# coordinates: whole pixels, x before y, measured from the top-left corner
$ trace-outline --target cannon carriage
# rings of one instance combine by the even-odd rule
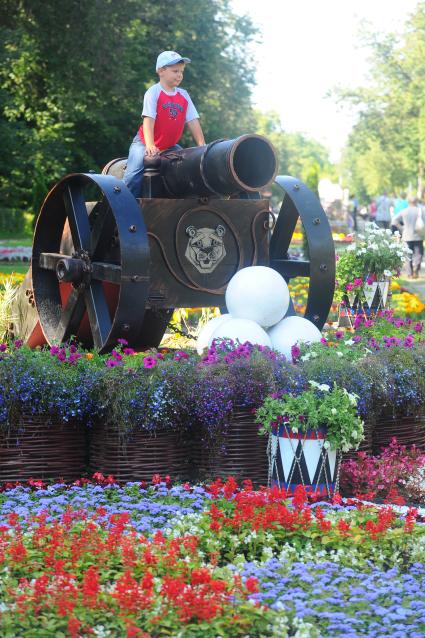
[[[236,271],[247,266],[260,265],[274,267],[287,281],[298,276],[309,277],[309,290],[305,316],[321,328],[326,320],[333,298],[335,274],[335,256],[329,224],[318,199],[303,183],[292,177],[276,176],[277,162],[273,148],[265,138],[257,135],[245,135],[233,140],[218,140],[205,146],[167,152],[146,161],[142,197],[137,201],[122,181],[125,159],[114,160],[105,167],[102,174],[85,173],[68,175],[58,182],[48,194],[41,208],[35,227],[31,268],[17,295],[12,332],[32,346],[61,343],[74,336],[86,347],[94,347],[102,353],[112,349],[119,339],[125,339],[131,347],[139,350],[159,345],[175,307],[225,307],[226,286]],[[290,260],[288,250],[299,216],[304,226],[309,250],[309,261]],[[268,200],[261,199],[259,192],[274,180],[283,190],[282,206],[276,218],[270,213]],[[287,314],[295,314],[292,305]]]

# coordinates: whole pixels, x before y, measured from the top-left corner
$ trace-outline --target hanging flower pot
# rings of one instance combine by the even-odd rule
[[[270,435],[269,448],[269,463],[271,483],[293,492],[298,485],[302,485],[309,491],[319,492],[326,496],[331,496],[338,491],[340,460],[340,453],[335,449],[331,448],[326,440],[326,428],[295,433],[286,425],[281,425],[277,433]]]

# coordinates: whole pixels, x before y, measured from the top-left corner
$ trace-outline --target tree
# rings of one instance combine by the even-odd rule
[[[36,205],[40,199],[40,184],[52,184],[67,172],[97,170],[114,157],[125,155],[139,124],[143,95],[147,87],[156,81],[155,64],[157,54],[164,49],[178,50],[194,60],[187,70],[187,82],[202,118],[203,127],[209,140],[238,134],[254,128],[255,124],[251,102],[251,89],[254,79],[253,67],[248,60],[247,49],[255,31],[250,19],[233,15],[229,0],[183,0],[171,6],[164,0],[122,0],[118,3],[111,0],[49,0],[3,0],[8,10],[0,30],[3,47],[0,53],[0,143],[4,152],[0,162],[0,207],[24,209]]]
[[[423,191],[423,168],[425,159],[425,2],[419,2],[414,12],[405,25],[401,36],[364,33],[364,39],[372,54],[371,85],[354,91],[340,90],[336,92],[339,100],[356,108],[358,120],[349,138],[343,161],[347,181],[351,189],[369,198],[385,190],[399,191],[411,187]]]

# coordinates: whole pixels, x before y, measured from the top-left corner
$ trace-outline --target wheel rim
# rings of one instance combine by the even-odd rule
[[[284,191],[284,197],[270,243],[270,265],[282,275],[288,283],[290,279],[300,276],[309,277],[309,286],[305,317],[321,329],[327,320],[333,299],[335,286],[335,251],[329,222],[317,196],[301,181],[289,176],[278,176],[275,181]],[[304,227],[309,250],[310,261],[289,260],[287,252],[299,217]],[[295,314],[292,302],[288,315]]]
[[[134,346],[139,342],[149,285],[149,248],[146,229],[140,207],[122,181],[108,175],[72,174],[62,179],[48,194],[41,209],[35,229],[32,262],[32,271],[34,296],[42,330],[48,343],[53,344],[63,342],[78,334],[84,318],[88,318],[90,338],[83,338],[83,345],[92,345],[101,352],[109,351],[121,337]],[[89,214],[84,190],[94,185],[102,197]],[[65,223],[69,223],[69,236],[64,235]]]

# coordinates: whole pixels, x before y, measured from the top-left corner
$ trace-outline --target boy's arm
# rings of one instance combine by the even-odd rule
[[[158,148],[154,145],[154,131],[155,119],[144,115],[143,124],[143,133],[145,141],[146,150],[145,151],[145,155],[149,156],[153,156],[160,152]]]
[[[199,146],[205,145],[205,140],[203,132],[200,124],[199,119],[195,118],[186,123],[194,139],[195,143]]]

